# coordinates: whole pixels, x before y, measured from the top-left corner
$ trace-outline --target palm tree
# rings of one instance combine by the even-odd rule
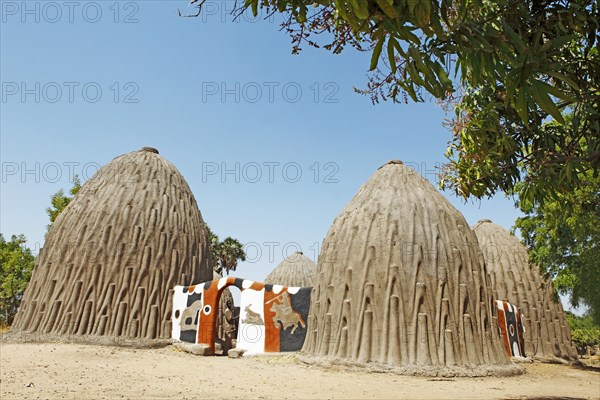
[[[237,267],[238,261],[245,261],[246,255],[244,251],[243,246],[239,241],[228,236],[223,242],[219,243],[219,259],[220,271],[217,272],[222,273],[223,269],[228,276],[230,271],[235,271]]]
[[[231,271],[235,271],[239,261],[245,261],[246,255],[242,244],[236,239],[228,237],[222,242],[219,240],[218,236],[211,231],[207,224],[205,224],[209,237],[213,262],[213,270],[221,275],[224,269],[227,275]]]

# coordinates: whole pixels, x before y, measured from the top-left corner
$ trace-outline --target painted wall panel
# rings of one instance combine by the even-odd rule
[[[524,344],[524,330],[520,312],[516,306],[511,304],[506,301],[501,301],[497,300],[496,305],[498,309],[498,323],[503,342],[508,355],[516,357],[525,357]]]
[[[287,287],[279,285],[266,284],[232,277],[227,277],[188,287],[178,286],[174,288],[172,321],[173,325],[172,338],[176,340],[199,344],[205,344],[215,351],[215,324],[217,320],[218,304],[222,292],[229,286],[237,286],[241,292],[239,323],[237,334],[237,348],[245,349],[249,353],[277,352],[282,351],[297,351],[301,349],[307,334],[307,319],[309,311],[312,288]]]
[[[203,290],[200,284],[196,286],[177,286],[174,288],[173,301],[172,324],[172,337],[185,342],[193,343],[197,343],[197,334],[199,319],[199,313],[203,305]]]
[[[265,344],[265,335],[264,294],[264,289],[259,291],[248,289],[241,292],[240,315],[240,319],[237,340],[237,348],[245,349],[249,353],[260,353],[264,352]]]

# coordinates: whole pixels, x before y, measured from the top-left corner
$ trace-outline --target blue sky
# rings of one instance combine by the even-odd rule
[[[74,172],[84,178],[118,155],[147,146],[155,147],[178,167],[190,185],[205,219],[219,236],[230,235],[247,244],[250,261],[241,264],[236,275],[260,280],[289,253],[299,249],[316,261],[317,251],[333,219],[374,171],[389,159],[399,159],[415,167],[436,185],[435,166],[441,164],[450,134],[441,124],[446,116],[436,103],[372,105],[369,98],[354,93],[353,86],[365,87],[370,55],[348,48],[341,56],[308,47],[298,56],[291,55],[290,38],[278,29],[281,17],[255,21],[248,13],[235,23],[229,14],[234,2],[208,2],[204,18],[180,18],[177,11],[192,12],[186,1],[88,2],[1,1],[2,17],[0,28],[0,74],[2,85],[0,118],[2,174],[0,231],[6,236],[24,232],[33,248],[41,246],[48,218],[45,211],[52,193],[71,186],[68,173]],[[509,229],[518,215],[511,200],[500,195],[491,200],[466,203],[447,192],[443,194],[463,213],[470,224],[487,217]]]

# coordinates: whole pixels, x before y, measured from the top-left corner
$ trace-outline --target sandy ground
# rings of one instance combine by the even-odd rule
[[[315,398],[338,399],[369,398],[374,399],[397,398],[424,399],[439,398],[448,399],[487,398],[510,399],[596,399],[600,398],[600,372],[570,366],[545,364],[524,364],[526,374],[508,378],[456,378],[448,379],[402,376],[386,373],[351,372],[343,369],[328,370],[299,363],[293,356],[232,359],[224,357],[200,357],[179,351],[171,346],[159,349],[138,349],[71,344],[0,343],[0,399],[66,398],[71,399],[112,399],[116,398],[149,399],[165,398],[182,399],[240,398],[247,399],[286,398]]]

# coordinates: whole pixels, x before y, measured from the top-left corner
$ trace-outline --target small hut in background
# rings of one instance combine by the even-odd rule
[[[496,300],[507,301],[519,307],[521,311],[524,328],[525,355],[543,360],[564,359],[573,361],[577,359],[576,349],[571,340],[571,334],[562,305],[550,281],[543,278],[537,266],[530,266],[527,248],[517,238],[502,227],[487,220],[481,220],[473,228],[476,235],[491,277],[491,283]]]
[[[301,252],[296,252],[286,258],[266,276],[264,284],[275,284],[290,287],[312,287],[315,282],[317,268],[316,264]]]
[[[212,280],[212,265],[208,237],[202,217],[190,188],[174,165],[159,155],[157,150],[148,148],[116,157],[86,182],[76,196],[57,218],[36,261],[32,277],[12,328],[15,333],[35,333],[27,336],[33,340],[53,336],[79,341],[89,341],[99,343],[114,343],[115,338],[126,344],[128,338],[134,339],[131,344],[140,345],[147,339],[150,343],[171,337],[172,287]]]
[[[507,374],[516,372],[501,343],[496,323],[492,318],[492,292],[476,238],[463,216],[425,179],[399,161],[391,161],[378,169],[362,187],[333,223],[324,240],[318,262],[317,278],[312,293],[307,335],[303,349],[309,359],[364,365],[368,363],[390,366],[406,373],[456,375],[484,375],[492,373]]]

